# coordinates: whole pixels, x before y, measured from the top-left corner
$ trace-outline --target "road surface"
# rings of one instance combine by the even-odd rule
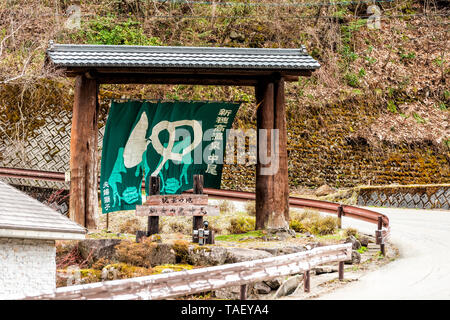
[[[391,228],[391,242],[400,250],[400,256],[394,261],[373,272],[366,274],[356,281],[325,295],[318,297],[318,299],[389,299],[450,299],[450,211],[410,209],[376,208],[367,208],[385,214],[389,217]],[[375,225],[343,217],[343,228],[354,227],[363,232],[374,234]]]

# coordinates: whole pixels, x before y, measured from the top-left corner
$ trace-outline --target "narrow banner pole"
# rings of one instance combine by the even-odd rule
[[[148,220],[147,236],[154,234],[158,234],[159,232],[159,216],[150,216],[149,215]],[[158,195],[160,192],[160,177],[158,176],[151,176],[150,178],[149,193],[151,195]]]
[[[203,175],[193,175],[193,193],[196,194],[203,194],[203,184],[204,180]],[[203,227],[203,216],[194,216],[193,219],[193,230],[197,230]],[[194,241],[194,236],[193,238],[193,243]]]

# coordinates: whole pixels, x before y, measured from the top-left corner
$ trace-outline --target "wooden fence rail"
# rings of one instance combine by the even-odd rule
[[[352,249],[352,243],[335,245],[319,247],[308,251],[256,260],[211,267],[127,279],[117,280],[58,288],[51,292],[46,292],[40,295],[24,297],[21,299],[30,300],[38,300],[42,299],[53,300],[81,300],[90,299],[113,300],[147,300],[172,298],[239,285],[243,288],[249,283],[272,279],[277,277],[300,273],[305,273],[305,282],[308,286],[304,288],[309,290],[309,270],[314,267],[325,263],[339,262],[339,279],[343,279],[343,262],[351,259]],[[245,297],[245,294],[240,296]]]

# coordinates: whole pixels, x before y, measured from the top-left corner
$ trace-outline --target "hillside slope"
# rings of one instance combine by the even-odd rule
[[[49,40],[61,43],[260,47],[296,48],[302,45],[323,65],[313,76],[287,85],[286,103],[288,112],[289,174],[291,186],[316,187],[324,183],[337,187],[348,187],[360,184],[398,184],[450,183],[449,70],[449,12],[445,5],[446,1],[377,0],[375,10],[370,0],[353,1],[340,5],[319,0],[258,2],[218,1],[196,3],[192,1],[177,2],[126,0],[119,1],[89,0],[80,3],[80,27],[76,25],[78,11],[71,6],[77,1],[9,0],[0,4],[0,166],[7,166],[12,156],[23,160],[18,166],[27,167],[24,147],[49,116],[57,121],[61,111],[70,112],[73,99],[73,80],[61,77],[55,70],[43,69],[44,54]],[[104,125],[110,97],[235,100],[245,101],[238,114],[234,127],[251,128],[256,125],[254,89],[245,87],[171,86],[147,86],[103,85],[100,94],[102,112],[100,125]],[[254,185],[254,167],[231,165],[224,169],[223,188],[252,189]],[[377,16],[378,9],[380,14],[380,28],[371,29],[371,17]],[[48,150],[51,155],[67,151],[54,149]]]

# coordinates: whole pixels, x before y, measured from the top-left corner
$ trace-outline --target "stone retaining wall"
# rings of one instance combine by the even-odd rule
[[[364,206],[390,207],[401,208],[439,209],[450,210],[450,185],[426,185],[422,186],[407,186],[365,187],[359,189],[359,194],[357,200],[357,205]]]

